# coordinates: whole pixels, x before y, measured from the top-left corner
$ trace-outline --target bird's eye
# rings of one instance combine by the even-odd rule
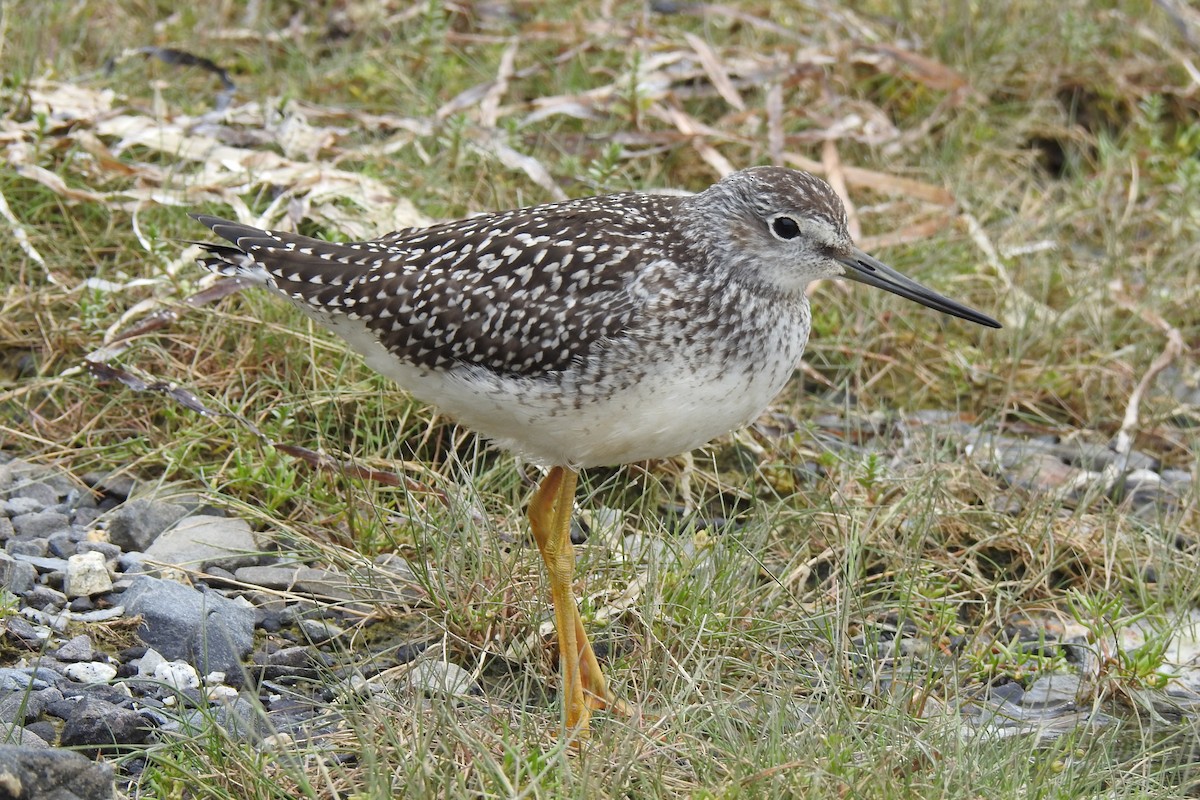
[[[771,221],[771,228],[775,236],[781,239],[792,239],[799,235],[800,229],[796,221],[790,217],[786,216],[778,216]]]

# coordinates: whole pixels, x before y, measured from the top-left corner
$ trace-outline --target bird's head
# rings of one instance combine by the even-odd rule
[[[939,294],[905,276],[857,248],[848,232],[845,208],[834,190],[824,181],[808,173],[771,166],[750,168],[732,174],[684,202],[687,212],[703,221],[703,228],[712,232],[707,242],[715,259],[731,265],[765,288],[801,296],[809,282],[825,278],[845,278],[880,288],[934,309],[989,327],[1001,327],[994,319]]]

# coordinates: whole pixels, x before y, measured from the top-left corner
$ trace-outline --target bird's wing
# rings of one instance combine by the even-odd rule
[[[642,298],[630,290],[641,266],[670,257],[671,240],[656,231],[667,229],[677,198],[636,194],[598,197],[481,216],[420,229],[406,229],[369,242],[331,243],[292,234],[267,231],[204,215],[194,217],[233,245],[208,245],[201,263],[215,271],[242,276],[266,284],[309,311],[359,320],[392,354],[416,366],[442,368],[455,364],[475,364],[504,374],[531,375],[564,369],[605,338],[620,336],[635,318]]]

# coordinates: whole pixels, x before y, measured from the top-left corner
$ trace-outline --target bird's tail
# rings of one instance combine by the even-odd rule
[[[244,279],[265,284],[269,282],[269,275],[264,266],[240,246],[240,239],[247,237],[257,240],[263,237],[272,237],[268,232],[212,216],[200,214],[190,214],[190,216],[208,227],[216,233],[234,244],[221,244],[206,242],[191,242],[203,248],[205,253],[198,258],[198,263],[215,273]]]

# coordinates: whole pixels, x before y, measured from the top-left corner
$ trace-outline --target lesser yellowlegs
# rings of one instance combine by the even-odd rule
[[[600,196],[468,218],[421,229],[404,229],[368,242],[332,243],[195,214],[195,218],[232,244],[205,244],[204,267],[265,284],[346,339],[372,367],[481,435],[550,469],[529,504],[530,526],[547,568],[558,633],[565,724],[585,732],[592,709],[621,705],[606,683],[583,627],[573,595],[574,552],[569,533],[577,475],[580,468],[676,456],[755,419],[785,385],[801,357],[811,328],[806,286],[816,279],[841,277],[872,285],[974,323],[999,328],[997,321],[918,284],[856,248],[847,231],[844,207],[828,184],[809,174],[773,166],[736,172],[699,194],[685,197],[632,193]]]

